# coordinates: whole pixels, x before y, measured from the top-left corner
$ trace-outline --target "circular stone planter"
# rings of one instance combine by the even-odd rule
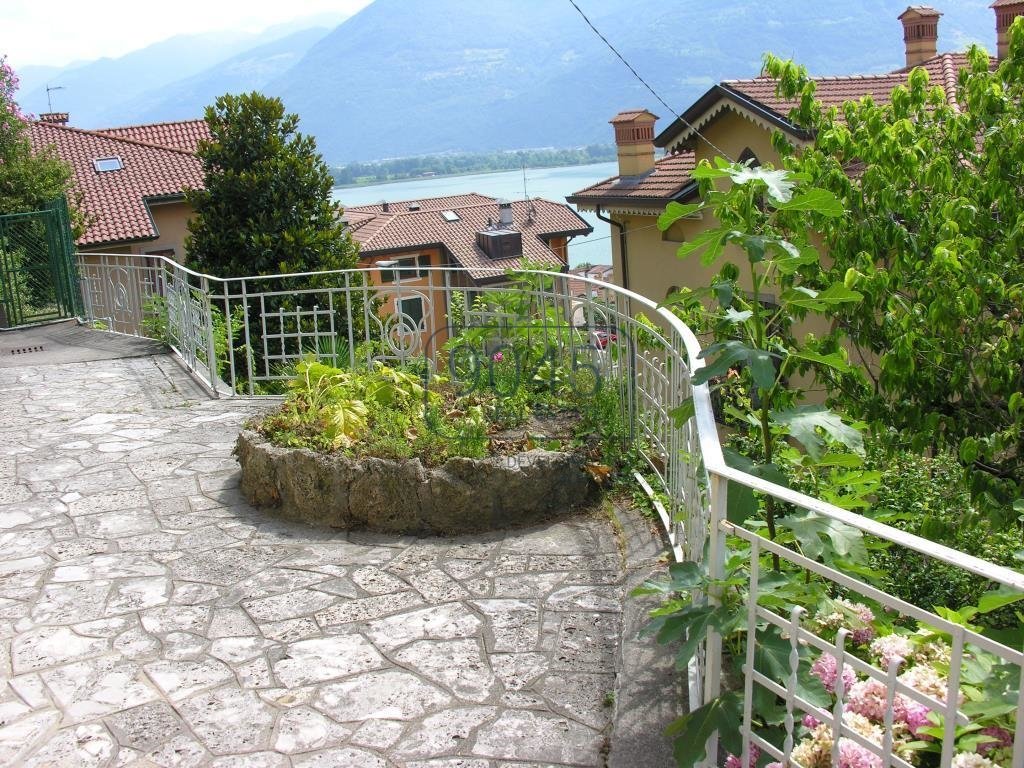
[[[419,459],[354,458],[275,446],[253,430],[241,431],[234,451],[241,466],[241,491],[256,506],[277,507],[285,518],[343,529],[361,529],[397,533],[462,534],[531,524],[565,514],[588,501],[596,490],[596,485],[584,468],[584,458],[573,453],[539,450],[482,459],[453,458],[436,467],[425,467]]]

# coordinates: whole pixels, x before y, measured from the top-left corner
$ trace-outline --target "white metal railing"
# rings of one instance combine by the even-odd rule
[[[816,653],[833,656],[841,672],[848,663],[857,679],[881,683],[889,706],[909,700],[945,716],[940,768],[952,765],[954,729],[967,721],[959,702],[960,664],[981,650],[1015,670],[1018,689],[1024,665],[1023,653],[884,593],[852,575],[835,570],[726,521],[726,501],[730,482],[897,546],[909,549],[1006,587],[1024,591],[1024,575],[937,544],[731,468],[725,463],[707,386],[690,386],[691,373],[703,367],[697,337],[677,318],[645,297],[592,279],[537,271],[534,282],[511,289],[503,271],[481,286],[462,270],[443,268],[394,270],[395,282],[370,286],[371,271],[357,270],[222,279],[196,272],[163,257],[83,254],[78,259],[87,318],[122,334],[153,335],[154,319],[165,318],[162,334],[189,368],[217,394],[257,396],[286,377],[289,365],[309,354],[340,366],[357,367],[377,360],[438,366],[447,343],[468,328],[485,327],[498,333],[522,322],[571,368],[590,367],[618,392],[636,443],[650,471],[639,480],[653,497],[675,560],[701,561],[715,579],[723,577],[729,536],[749,544],[749,595],[757,595],[762,573],[761,555],[772,554],[834,585],[837,591],[875,601],[878,605],[949,634],[952,654],[944,697],[924,693],[900,680],[894,668],[880,669],[849,654],[843,631],[828,641],[807,622],[800,609],[784,612],[747,600],[747,642],[743,681],[743,767],[754,747],[784,765],[796,765],[800,719],[808,715],[832,729],[832,765],[838,765],[844,742],[859,746],[870,756],[870,768],[910,764],[893,749],[893,714],[886,717],[883,737],[872,741],[846,722],[844,682],[839,682],[834,705],[827,710],[800,696],[795,684],[801,657]],[[696,708],[722,693],[722,639],[713,632],[690,668],[690,708]],[[757,631],[776,626],[792,646],[788,678],[779,680],[756,669]],[[781,748],[752,731],[753,701],[759,687],[777,695],[785,707]],[[1012,768],[1024,768],[1024,701],[1018,697]],[[695,417],[677,425],[671,413],[693,396]],[[717,759],[716,737],[709,741],[709,764]],[[701,598],[715,603],[715,593]]]

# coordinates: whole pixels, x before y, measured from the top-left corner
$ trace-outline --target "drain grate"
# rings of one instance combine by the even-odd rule
[[[36,353],[44,351],[43,345],[33,346],[17,348],[10,349],[10,355],[19,355]]]

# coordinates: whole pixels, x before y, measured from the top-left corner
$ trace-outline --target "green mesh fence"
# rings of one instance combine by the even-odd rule
[[[80,296],[74,258],[74,246],[65,199],[57,199],[41,210],[25,213],[0,215],[0,328],[13,327],[72,317],[80,314]]]

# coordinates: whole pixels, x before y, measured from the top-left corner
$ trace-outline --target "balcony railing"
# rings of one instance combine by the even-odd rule
[[[952,765],[956,729],[969,722],[960,692],[963,661],[981,649],[1010,671],[1009,682],[1020,692],[1024,653],[896,597],[726,520],[729,485],[744,486],[758,494],[981,577],[994,585],[1024,591],[1024,574],[973,557],[729,467],[724,460],[708,388],[690,385],[691,374],[703,366],[698,339],[678,318],[642,296],[595,280],[547,272],[532,272],[527,280],[512,280],[499,270],[483,285],[456,269],[410,267],[386,285],[369,285],[369,273],[360,270],[222,279],[204,275],[159,256],[81,254],[79,262],[86,318],[113,332],[163,337],[193,374],[219,396],[257,396],[274,392],[295,362],[310,354],[327,363],[353,368],[381,361],[438,370],[465,352],[451,342],[473,328],[488,328],[484,360],[501,347],[503,334],[525,331],[571,371],[586,367],[615,389],[633,441],[648,468],[638,479],[652,497],[675,561],[700,561],[714,579],[723,577],[729,537],[749,545],[746,655],[741,686],[743,705],[743,766],[754,748],[784,765],[800,765],[791,758],[806,714],[832,728],[832,765],[841,764],[841,742],[856,744],[871,756],[872,766],[911,766],[893,747],[893,706],[896,701],[913,702],[943,716],[940,767]],[[764,578],[762,556],[771,554],[832,585],[835,594],[866,598],[889,611],[927,625],[948,636],[951,649],[945,691],[923,692],[899,680],[896,665],[883,670],[850,654],[844,630],[828,641],[807,622],[800,607],[788,611],[757,604],[758,586]],[[859,680],[875,680],[883,687],[888,714],[881,743],[867,738],[844,720],[847,692],[840,672],[832,706],[825,708],[802,696],[796,680],[807,651],[833,656],[841,672],[848,664]],[[723,639],[713,632],[688,669],[691,711],[722,693]],[[763,739],[753,728],[754,702],[760,688],[776,695],[784,708],[782,744]],[[786,671],[770,675],[757,668],[758,632],[775,626],[790,647]],[[1024,701],[1017,693],[1012,768],[1024,768]],[[692,396],[696,416],[678,424],[672,413]],[[717,734],[709,739],[709,763],[717,762]],[[714,593],[700,599],[713,603]]]

